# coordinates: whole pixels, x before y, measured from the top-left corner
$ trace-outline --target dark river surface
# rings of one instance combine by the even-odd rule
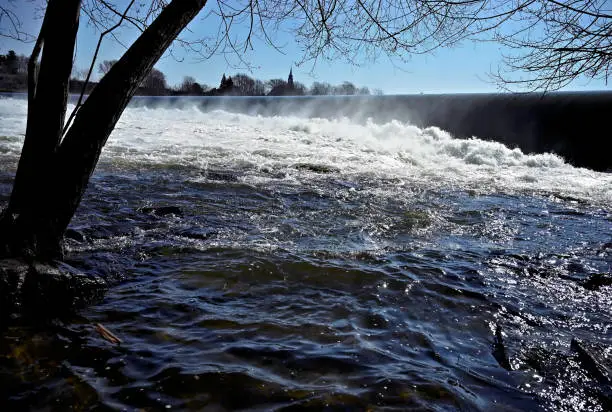
[[[61,319],[38,323],[17,318],[2,327],[0,342],[0,408],[4,411],[47,410],[192,410],[196,411],[265,410],[360,411],[364,410],[499,411],[532,410],[569,411],[606,411],[612,407],[611,387],[569,342],[580,338],[592,359],[609,368],[612,353],[612,286],[593,286],[593,278],[610,276],[612,245],[612,175],[573,167],[554,154],[528,155],[495,142],[454,139],[441,129],[414,127],[400,119],[386,122],[340,118],[310,118],[302,114],[269,116],[232,113],[228,110],[201,110],[195,102],[178,106],[129,106],[111,137],[66,239],[67,262],[82,271],[100,274],[113,282],[104,299]],[[21,98],[0,98],[0,205],[7,202],[25,129],[26,102]],[[94,329],[99,322],[123,340],[119,346],[107,342]]]

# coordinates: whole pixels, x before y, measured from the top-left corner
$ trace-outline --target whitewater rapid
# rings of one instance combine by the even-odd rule
[[[510,148],[485,138],[456,139],[449,133],[436,127],[421,128],[398,120],[380,124],[368,119],[358,122],[348,118],[327,119],[299,116],[268,116],[239,114],[221,110],[203,112],[196,105],[164,108],[127,107],[110,137],[101,157],[102,164],[135,164],[186,167],[204,171],[221,168],[245,172],[239,177],[246,183],[265,183],[272,170],[276,179],[281,172],[288,184],[307,185],[308,181],[300,165],[308,165],[337,173],[348,178],[359,176],[392,181],[395,185],[419,184],[435,188],[473,191],[478,194],[497,193],[533,193],[565,196],[605,206],[612,202],[612,174],[574,167],[555,154],[526,154],[517,148]],[[27,110],[26,99],[2,98],[0,102],[0,136],[5,136],[2,152],[16,156],[21,148]]]

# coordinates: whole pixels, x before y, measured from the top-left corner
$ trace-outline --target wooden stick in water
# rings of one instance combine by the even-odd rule
[[[114,344],[120,344],[122,341],[115,335],[109,330],[101,324],[96,322],[95,326],[96,330],[101,336],[101,337],[110,342]]]

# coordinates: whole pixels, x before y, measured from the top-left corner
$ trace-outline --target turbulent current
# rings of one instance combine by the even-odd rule
[[[303,113],[276,115],[200,109],[195,100],[180,105],[136,104],[127,108],[110,138],[66,237],[67,262],[78,269],[114,280],[105,297],[73,315],[41,324],[17,319],[4,326],[0,340],[0,405],[4,411],[39,410],[399,410],[498,410],[605,411],[612,406],[612,390],[606,377],[612,358],[612,287],[610,281],[612,244],[612,175],[573,167],[554,154],[529,154],[478,138],[460,140],[435,127],[421,129],[402,119],[388,122],[340,117],[312,118]],[[0,207],[8,200],[25,130],[26,101],[18,97],[0,98]],[[123,340],[119,346],[106,342],[94,329],[99,322]],[[578,351],[571,339],[582,342]]]

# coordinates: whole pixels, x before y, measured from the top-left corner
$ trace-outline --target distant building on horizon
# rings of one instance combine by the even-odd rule
[[[268,96],[287,96],[304,95],[304,86],[297,87],[294,81],[293,73],[292,72],[292,68],[291,68],[286,82],[279,81],[272,89],[268,94]]]
[[[293,89],[295,88],[294,85],[292,70],[292,68],[291,66],[290,72],[288,78],[287,84],[288,88]]]

